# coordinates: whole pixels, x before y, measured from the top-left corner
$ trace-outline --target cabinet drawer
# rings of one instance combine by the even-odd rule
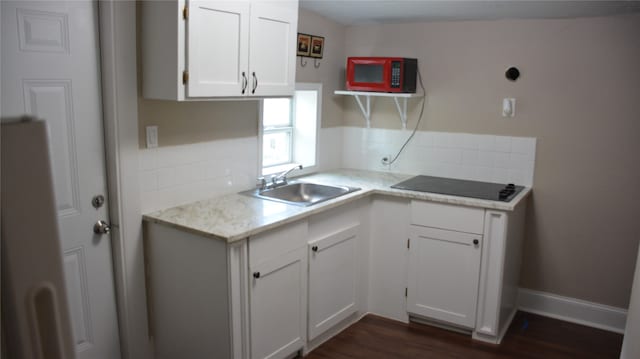
[[[484,225],[484,209],[474,208],[423,201],[411,201],[411,224],[470,233],[482,234]]]
[[[308,222],[304,220],[286,225],[282,227],[251,237],[249,241],[249,262],[252,266],[294,250],[307,246]]]

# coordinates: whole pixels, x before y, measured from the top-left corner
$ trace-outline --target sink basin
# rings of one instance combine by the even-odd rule
[[[332,199],[361,189],[359,188],[344,186],[334,186],[311,183],[300,182],[296,182],[272,189],[262,191],[258,190],[252,190],[241,193],[263,199],[281,202],[289,204],[304,206],[308,206]]]

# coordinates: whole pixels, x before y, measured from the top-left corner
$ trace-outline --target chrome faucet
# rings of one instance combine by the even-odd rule
[[[289,169],[277,175],[273,175],[271,178],[272,184],[274,184],[283,182],[283,184],[286,184],[287,180],[286,176],[293,171],[297,169],[303,169],[303,165],[296,164],[296,165]]]
[[[272,175],[270,179],[271,183],[267,183],[267,181],[262,177],[258,178],[257,185],[260,191],[276,188],[287,184],[287,175],[293,171],[297,169],[303,169],[302,165],[297,164],[291,168],[276,175],[276,174]]]

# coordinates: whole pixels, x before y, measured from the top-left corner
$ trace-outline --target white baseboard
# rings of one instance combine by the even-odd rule
[[[627,314],[627,310],[624,309],[557,295],[528,289],[519,288],[518,308],[519,310],[587,326],[623,334],[624,333]]]

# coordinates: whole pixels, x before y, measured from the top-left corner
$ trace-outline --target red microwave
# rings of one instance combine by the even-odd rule
[[[347,61],[346,80],[346,90],[363,91],[411,93],[416,93],[417,75],[417,59],[388,57],[348,57]]]

